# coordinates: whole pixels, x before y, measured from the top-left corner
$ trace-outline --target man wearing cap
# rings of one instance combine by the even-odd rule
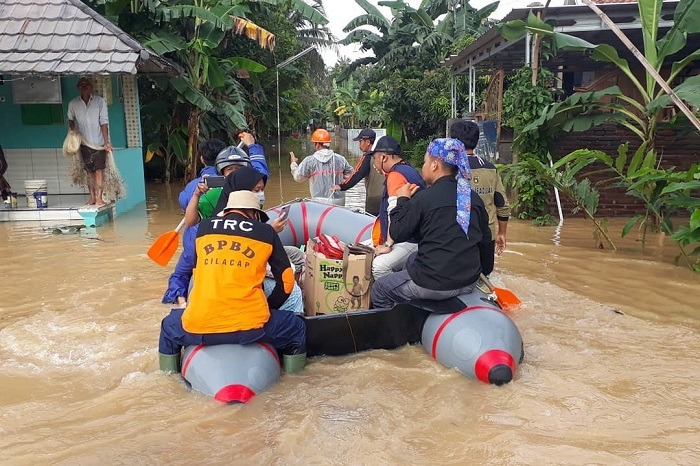
[[[372,264],[372,272],[375,280],[403,268],[410,254],[414,253],[418,247],[416,238],[410,237],[400,242],[395,241],[390,234],[390,212],[396,207],[398,189],[406,185],[414,185],[421,189],[426,187],[420,173],[403,158],[401,148],[398,142],[392,136],[383,136],[377,142],[375,146],[366,156],[373,159],[375,169],[384,175],[385,179],[378,216],[373,229],[373,241],[375,248],[375,257]]]
[[[357,137],[353,138],[353,141],[359,141],[359,147],[363,154],[355,167],[354,173],[340,184],[332,187],[336,191],[346,191],[356,185],[364,177],[366,192],[365,211],[375,216],[379,214],[379,209],[383,191],[384,177],[378,172],[372,168],[372,156],[367,154],[371,149],[376,139],[376,134],[371,128],[366,128],[361,130]]]
[[[106,101],[102,97],[92,94],[93,85],[88,77],[79,78],[77,85],[80,95],[69,102],[67,113],[68,123],[71,131],[77,131],[81,137],[80,153],[84,167],[88,175],[88,187],[90,195],[87,204],[101,206],[106,204],[102,197],[107,153],[112,151],[109,133],[108,109]]]
[[[423,178],[429,187],[419,192],[417,186],[405,185],[397,190],[397,204],[390,214],[390,235],[396,241],[404,241],[413,237],[418,237],[418,250],[408,261],[404,270],[379,278],[375,283],[371,293],[372,305],[377,308],[389,308],[399,303],[417,299],[442,300],[472,291],[482,272],[489,275],[493,268],[493,256],[487,212],[479,196],[471,191],[469,164],[464,145],[456,139],[436,139],[430,143],[424,156],[422,171]]]
[[[257,197],[251,191],[235,191],[230,194],[225,208],[219,215],[202,220],[197,234],[195,252],[197,265],[194,271],[194,283],[186,309],[174,309],[162,321],[159,348],[159,367],[166,372],[179,372],[180,353],[182,346],[199,345],[267,343],[282,351],[285,368],[302,368],[306,351],[306,333],[304,320],[290,312],[278,310],[290,294],[294,285],[294,275],[283,246],[273,227],[267,224],[268,215],[260,209]],[[265,276],[267,263],[277,284],[267,299],[262,285]]]

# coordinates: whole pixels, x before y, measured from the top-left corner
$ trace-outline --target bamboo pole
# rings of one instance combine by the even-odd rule
[[[645,69],[671,98],[676,105],[700,132],[700,121],[678,96],[669,85],[659,74],[646,58],[627,37],[607,15],[596,5],[590,0],[583,0],[581,1],[594,11],[611,29],[622,42],[632,53],[644,67]]]

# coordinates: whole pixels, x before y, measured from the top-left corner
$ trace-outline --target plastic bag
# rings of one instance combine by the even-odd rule
[[[68,133],[64,141],[62,149],[65,156],[74,156],[79,153],[81,142],[81,135],[76,131],[72,130],[68,132]]]

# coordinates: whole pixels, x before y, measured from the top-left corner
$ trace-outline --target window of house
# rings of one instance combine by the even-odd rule
[[[21,104],[21,120],[23,125],[51,125],[64,124],[63,108],[62,104]]]

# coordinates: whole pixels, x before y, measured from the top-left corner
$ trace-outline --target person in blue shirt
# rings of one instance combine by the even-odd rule
[[[254,168],[262,174],[266,183],[269,176],[269,169],[265,158],[263,146],[256,143],[254,136],[248,132],[241,132],[238,136],[245,146],[247,146],[249,156],[252,167]]]
[[[217,171],[215,165],[216,156],[227,146],[224,142],[218,139],[210,139],[201,144],[199,148],[199,156],[204,168],[200,171],[199,176],[188,183],[179,195],[179,203],[184,212],[198,185],[202,180],[203,176],[217,176]],[[191,264],[194,258],[193,251],[189,251],[185,248],[179,259],[174,271],[169,278],[168,288],[161,301],[166,304],[171,303],[184,303],[191,274]],[[183,234],[183,244],[193,243],[196,236],[197,231],[196,227],[188,227]]]

